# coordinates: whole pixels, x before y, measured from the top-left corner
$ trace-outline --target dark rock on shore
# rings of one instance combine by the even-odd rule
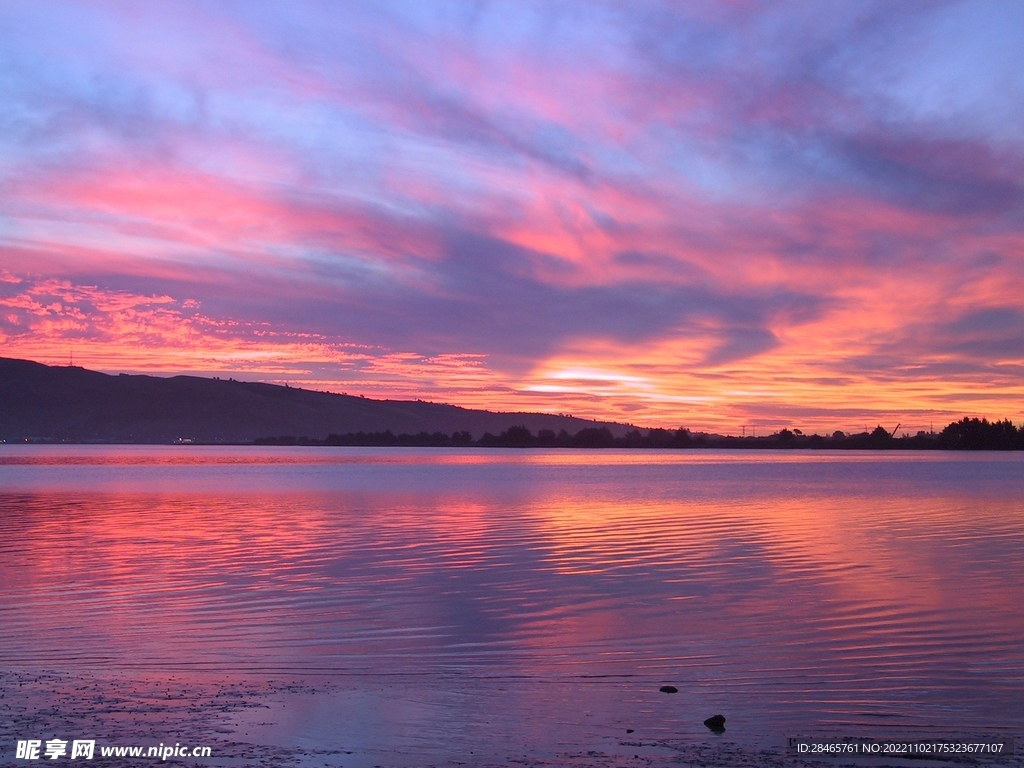
[[[717,714],[704,721],[704,725],[708,727],[712,731],[716,733],[721,733],[725,731],[725,720],[724,716],[720,714]]]

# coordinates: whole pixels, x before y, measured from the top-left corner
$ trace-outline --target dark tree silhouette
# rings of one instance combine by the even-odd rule
[[[941,448],[959,450],[1010,450],[1024,448],[1021,438],[1024,430],[1019,430],[1008,420],[988,423],[987,419],[970,418],[966,417],[950,424],[942,430],[938,437],[938,443]]]
[[[585,428],[576,433],[572,440],[572,446],[580,448],[606,448],[615,446],[615,439],[608,428],[604,427],[600,428]]]
[[[668,447],[675,448],[689,448],[693,443],[690,431],[685,428],[680,428],[671,437]]]

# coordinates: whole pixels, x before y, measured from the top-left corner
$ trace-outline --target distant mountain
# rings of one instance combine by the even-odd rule
[[[245,443],[260,437],[290,435],[321,439],[332,433],[373,432],[415,433],[468,431],[477,439],[486,432],[497,434],[520,424],[535,432],[544,429],[574,433],[586,428],[607,427],[616,437],[625,434],[631,426],[537,413],[500,413],[418,401],[376,400],[268,384],[184,376],[165,378],[142,375],[109,375],[76,367],[48,366],[30,361],[0,358],[0,439],[11,441],[28,438],[93,442],[170,443],[182,438],[211,443]]]

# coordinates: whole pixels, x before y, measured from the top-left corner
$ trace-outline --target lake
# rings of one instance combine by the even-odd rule
[[[344,765],[500,764],[567,765],[698,764],[768,764],[786,754],[786,737],[1017,739],[1024,731],[1024,455],[987,453],[499,450],[96,446],[0,446],[0,616],[1,748],[10,759],[20,738],[98,738],[114,743],[209,742],[221,764]],[[702,721],[717,712],[726,716],[725,733],[712,733]]]

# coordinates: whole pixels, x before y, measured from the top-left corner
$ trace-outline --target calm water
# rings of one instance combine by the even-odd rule
[[[407,764],[488,754],[496,760],[577,748],[637,751],[620,743],[627,727],[641,740],[723,738],[750,745],[774,744],[789,735],[994,734],[1021,737],[1024,724],[1024,455],[734,452],[628,452],[4,446],[0,452],[0,665],[7,671],[49,670],[96,675],[264,676],[312,681],[324,691],[272,697],[272,709],[232,721],[244,738],[345,748],[351,763]],[[718,711],[728,717],[725,737],[713,737],[700,722]],[[666,682],[680,688],[676,697],[657,692]]]

